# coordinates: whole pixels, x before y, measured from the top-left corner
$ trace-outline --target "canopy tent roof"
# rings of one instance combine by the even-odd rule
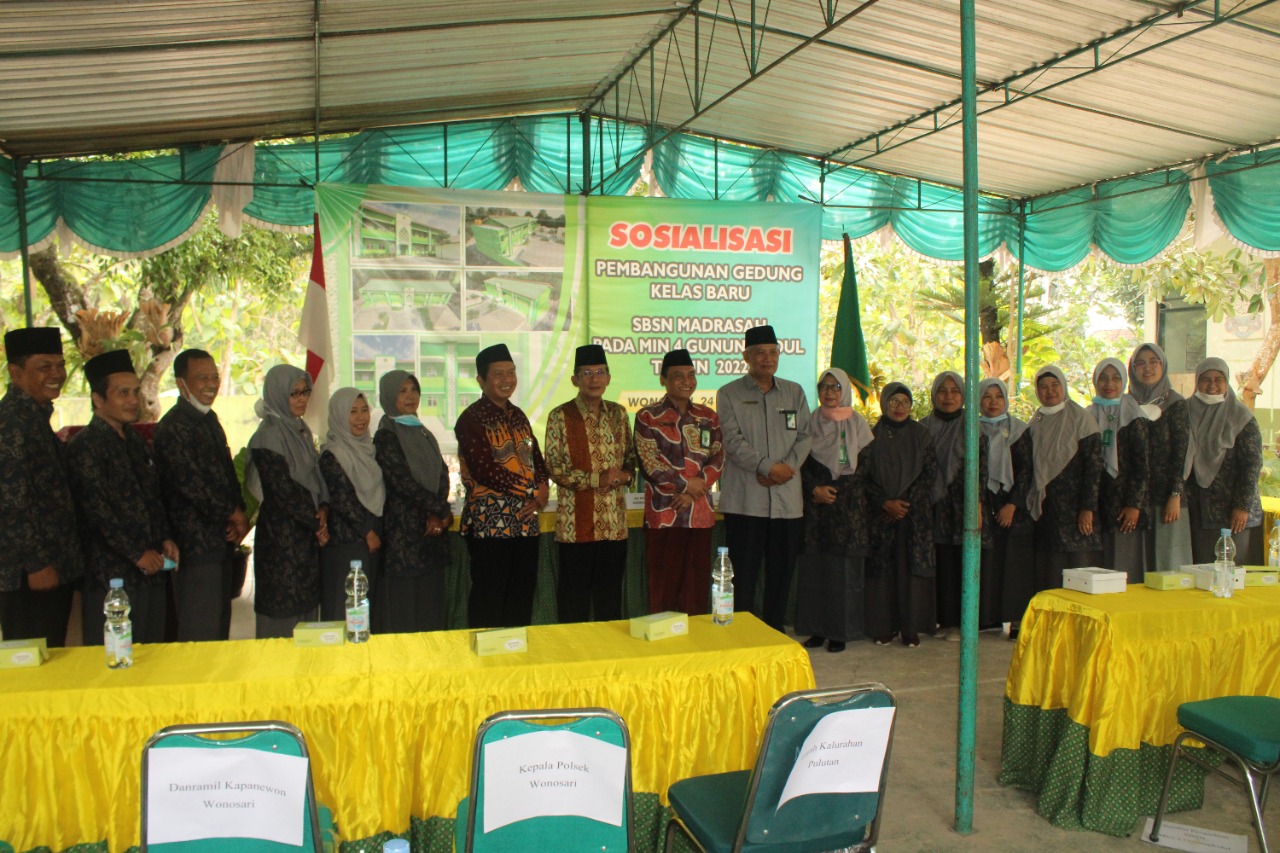
[[[955,0],[526,0],[516,3],[442,0],[140,0],[104,3],[63,0],[9,0],[0,26],[0,149],[12,157],[41,158],[554,112],[588,112],[653,127],[655,141],[671,130],[685,130],[956,186],[961,183],[959,15]],[[1267,145],[1280,138],[1280,0],[978,0],[979,177],[985,193],[1025,199],[1110,178]]]

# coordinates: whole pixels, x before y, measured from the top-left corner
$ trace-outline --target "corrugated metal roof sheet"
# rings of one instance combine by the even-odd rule
[[[955,0],[770,0],[524,0],[520,3],[446,0],[122,0],[110,3],[57,0],[10,0],[0,25],[0,148],[10,155],[32,158],[309,134],[318,126],[322,132],[591,108],[597,114],[790,150],[950,184],[961,182],[959,9]],[[980,181],[985,191],[1023,197],[1280,140],[1280,0],[1166,2],[1156,0],[977,0],[978,42]]]

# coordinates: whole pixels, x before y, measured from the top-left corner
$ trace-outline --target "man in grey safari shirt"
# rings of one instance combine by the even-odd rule
[[[753,611],[777,631],[782,631],[790,588],[795,554],[800,550],[803,536],[803,502],[800,468],[810,448],[809,408],[801,385],[776,376],[780,350],[773,327],[766,324],[746,330],[744,343],[748,374],[723,386],[717,393],[717,410],[722,428],[725,463],[720,483],[719,511],[724,515],[729,556],[734,566],[736,609]],[[755,607],[756,585],[764,558],[764,591],[762,612]]]

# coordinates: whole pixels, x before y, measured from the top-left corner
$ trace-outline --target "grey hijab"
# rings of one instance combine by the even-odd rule
[[[1042,406],[1028,425],[1033,437],[1034,482],[1028,496],[1028,510],[1033,519],[1040,519],[1046,487],[1066,468],[1076,453],[1080,439],[1100,433],[1095,419],[1069,397],[1069,388],[1064,374],[1055,364],[1040,369],[1035,375],[1036,383],[1045,375],[1055,376],[1063,387],[1065,401],[1051,412]]]
[[[912,393],[903,383],[893,382],[885,386],[880,393],[881,417],[872,430],[875,439],[868,454],[867,475],[881,487],[888,499],[900,499],[923,471],[926,455],[931,443],[928,429],[911,417],[901,422],[893,422],[888,415],[888,400],[897,393],[904,393],[910,398]]]
[[[1222,358],[1211,357],[1202,360],[1195,369],[1196,383],[1206,370],[1219,370],[1227,380],[1224,400],[1215,404],[1207,403],[1194,394],[1188,401],[1191,436],[1189,450],[1192,469],[1199,487],[1208,488],[1217,477],[1228,449],[1233,447],[1237,436],[1254,418],[1252,412],[1237,400],[1230,383],[1230,369]]]
[[[1105,358],[1097,364],[1093,372],[1093,381],[1095,388],[1103,370],[1109,366],[1116,371],[1121,381],[1121,395],[1115,403],[1110,405],[1098,402],[1098,397],[1087,409],[1093,416],[1104,437],[1107,429],[1113,432],[1111,443],[1103,442],[1102,453],[1106,473],[1113,478],[1118,477],[1119,472],[1118,449],[1118,433],[1135,419],[1145,417],[1143,410],[1134,398],[1124,392],[1127,385],[1127,373],[1125,365],[1118,358]]]
[[[300,379],[305,380],[308,390],[313,386],[310,377],[303,369],[282,364],[271,368],[264,379],[262,399],[255,405],[255,411],[262,420],[248,443],[250,450],[268,450],[281,456],[286,460],[291,478],[309,490],[316,507],[328,500],[328,492],[318,465],[318,456],[311,431],[303,419],[292,415],[289,402],[293,387]],[[252,493],[261,501],[262,497],[261,479],[251,455],[246,472],[246,481]]]
[[[385,499],[385,487],[381,469],[377,462],[371,433],[367,431],[362,437],[357,438],[350,431],[350,412],[356,400],[365,396],[360,390],[353,387],[345,387],[336,391],[330,399],[327,439],[323,449],[333,454],[354,488],[357,496],[363,506],[376,516],[382,516]]]
[[[1171,387],[1168,375],[1168,363],[1164,351],[1159,345],[1152,343],[1144,343],[1136,347],[1131,355],[1128,364],[1129,394],[1143,409],[1144,413],[1150,420],[1155,421],[1174,403],[1185,398]],[[1162,374],[1160,380],[1151,385],[1146,385],[1138,379],[1133,363],[1143,349],[1148,350],[1158,358],[1162,366]]]
[[[829,368],[820,375],[819,384],[829,375],[842,386],[840,405],[833,411],[820,405],[812,412],[810,425],[811,443],[810,456],[829,470],[833,478],[855,473],[857,466],[858,453],[872,441],[873,437],[870,427],[863,416],[852,408],[852,384],[844,371],[838,368]],[[840,461],[842,446],[844,450],[845,462]]]
[[[939,473],[932,490],[932,502],[937,503],[945,498],[949,487],[963,467],[965,451],[965,414],[963,408],[944,416],[935,410],[920,421],[929,429]],[[937,393],[944,380],[951,379],[963,395],[965,384],[963,377],[953,371],[943,371],[936,376],[931,386],[930,403],[934,401]]]
[[[1005,400],[1005,409],[1001,415],[993,417],[980,416],[981,430],[988,439],[988,462],[986,488],[993,493],[1009,492],[1015,484],[1011,448],[1027,430],[1028,424],[1010,414],[1007,385],[1000,378],[986,378],[980,383],[978,391],[979,400],[991,386],[998,388]]]
[[[439,489],[444,463],[436,437],[414,416],[401,415],[396,409],[396,398],[405,380],[413,380],[417,386],[417,380],[410,372],[402,370],[392,370],[385,374],[379,382],[379,403],[384,412],[377,431],[393,433],[397,438],[406,458],[410,474],[417,483],[435,494]]]

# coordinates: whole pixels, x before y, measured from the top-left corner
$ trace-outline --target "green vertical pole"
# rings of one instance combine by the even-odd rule
[[[976,698],[980,548],[978,488],[979,429],[977,391],[980,369],[979,310],[978,196],[976,82],[975,0],[961,0],[962,116],[963,144],[963,198],[965,305],[965,453],[964,516],[959,709],[958,720],[955,829],[963,835],[972,832],[977,703]]]
[[[590,113],[582,112],[580,117],[582,140],[582,179],[581,194],[586,195],[590,194],[592,184],[591,171],[591,156]]]
[[[33,301],[28,240],[28,226],[25,193],[26,189],[25,158],[16,158],[14,162],[15,189],[16,199],[21,263],[26,327],[33,326]]]
[[[1025,310],[1025,252],[1026,222],[1025,199],[1019,202],[1018,224],[1019,230],[1018,261],[1018,292],[1014,372],[1012,390],[1012,396],[1017,397],[1020,392],[1020,386],[1023,364],[1023,326]]]

